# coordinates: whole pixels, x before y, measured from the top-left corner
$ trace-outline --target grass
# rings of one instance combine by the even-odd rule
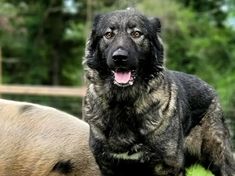
[[[187,176],[214,176],[212,173],[201,166],[199,165],[194,165],[190,167],[187,169]]]

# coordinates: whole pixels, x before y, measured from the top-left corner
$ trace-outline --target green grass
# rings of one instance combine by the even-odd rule
[[[201,166],[199,165],[194,165],[190,167],[187,169],[187,176],[214,176],[212,173]]]

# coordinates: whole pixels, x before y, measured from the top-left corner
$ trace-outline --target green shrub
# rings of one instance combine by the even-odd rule
[[[201,166],[197,164],[195,165],[194,165],[187,169],[187,176],[213,176],[213,175],[212,173]]]

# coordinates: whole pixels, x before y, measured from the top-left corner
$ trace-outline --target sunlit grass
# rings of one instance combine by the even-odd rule
[[[191,166],[191,167],[187,169],[187,176],[214,176],[212,173],[201,166],[199,165],[195,165]]]

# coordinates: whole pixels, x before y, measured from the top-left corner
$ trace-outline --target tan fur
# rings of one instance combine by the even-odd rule
[[[88,146],[89,130],[89,126],[84,122],[72,116],[52,108],[33,104],[16,102],[5,100],[0,100],[0,176],[58,176],[62,175],[75,176],[95,176],[99,175],[98,168]],[[52,169],[59,161],[70,161],[73,167],[71,172],[67,174],[62,173]]]

